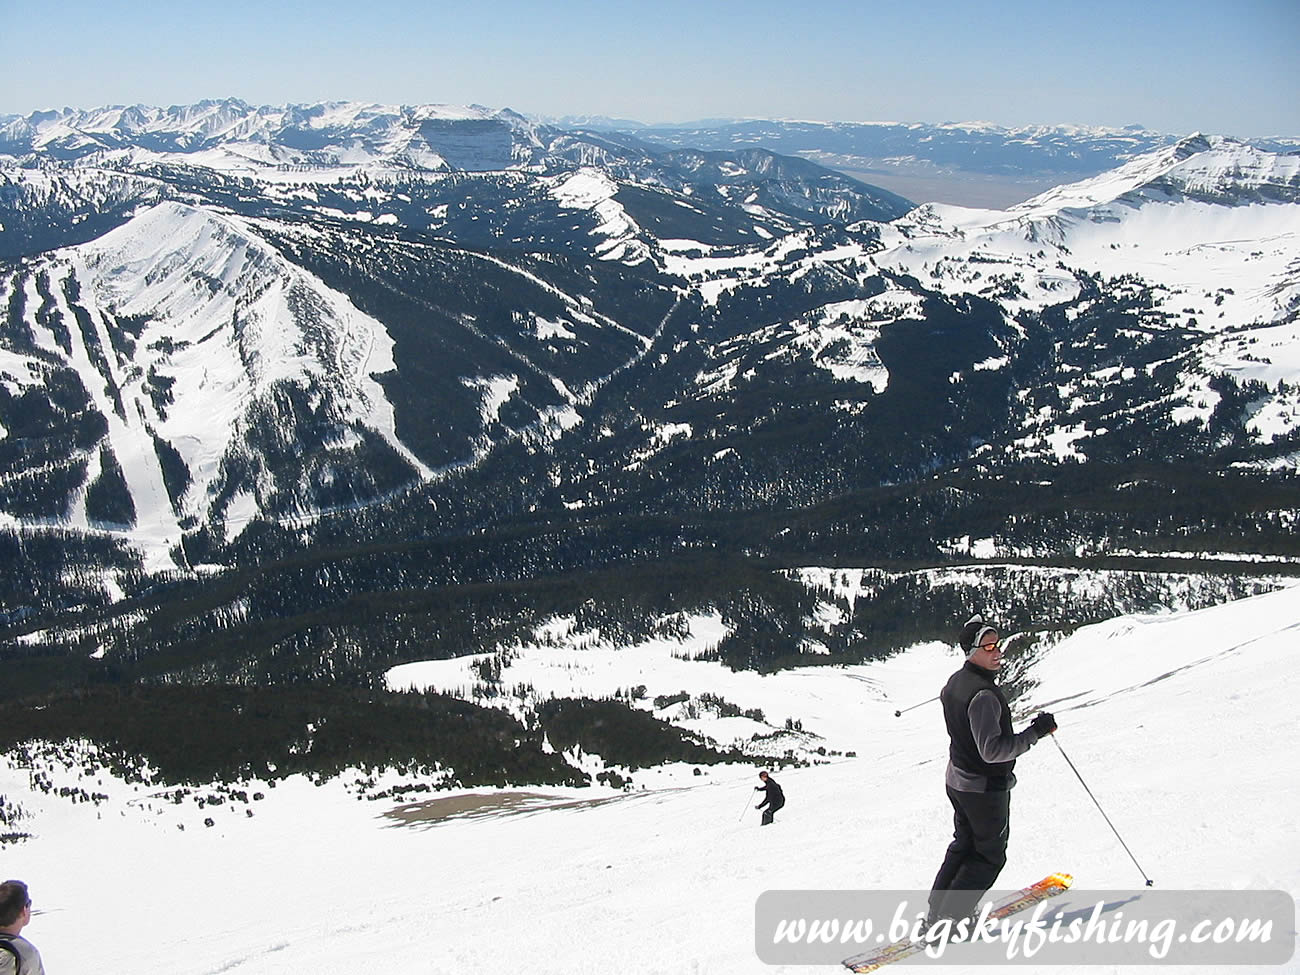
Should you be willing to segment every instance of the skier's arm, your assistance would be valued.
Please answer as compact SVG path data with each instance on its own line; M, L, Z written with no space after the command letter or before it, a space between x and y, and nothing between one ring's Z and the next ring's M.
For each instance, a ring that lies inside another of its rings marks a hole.
M771 801L771 794L769 789L765 786L755 787L755 791L761 791L765 793L765 796L763 800L756 808L761 809Z
M973 737L981 758L986 762L992 763L1010 761L1025 753L1039 739L1037 734L1031 727L1020 733L1003 737L1000 724L1001 705L994 693L985 689L974 696L967 710Z

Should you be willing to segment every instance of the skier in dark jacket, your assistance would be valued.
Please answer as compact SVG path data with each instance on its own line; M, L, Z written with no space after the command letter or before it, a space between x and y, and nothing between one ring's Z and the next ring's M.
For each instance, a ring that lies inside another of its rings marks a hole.
M1002 660L999 632L977 618L968 623L961 641L969 656L961 669L952 675L940 695L950 741L950 757L945 776L946 792L954 810L954 836L930 893L928 923L933 924L945 918L959 921L972 915L983 894L993 885L1006 861L1010 791L1016 782L1013 770L1016 758L1057 727L1052 714L1041 712L1025 730L1014 733L1008 702L995 681Z
M755 791L761 791L765 793L764 801L754 808L760 809L767 806L762 818L761 825L767 825L772 823L776 812L784 806L785 800L783 791L775 779L771 778L765 770L758 774L764 784L755 788Z

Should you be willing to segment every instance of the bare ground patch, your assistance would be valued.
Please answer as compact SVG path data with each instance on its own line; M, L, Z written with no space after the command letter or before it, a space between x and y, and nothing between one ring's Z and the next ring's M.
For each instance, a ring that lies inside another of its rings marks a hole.
M625 798L623 794L608 795L586 799L549 796L541 793L517 791L510 792L474 793L443 797L401 805L384 813L385 817L402 826L434 825L447 820L489 818L534 813L543 811L592 807Z

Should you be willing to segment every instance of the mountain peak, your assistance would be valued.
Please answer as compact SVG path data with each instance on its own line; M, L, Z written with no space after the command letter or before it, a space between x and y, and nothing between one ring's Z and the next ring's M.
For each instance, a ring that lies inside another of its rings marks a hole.
M1198 131L1182 139L1175 145L1173 151L1175 156L1180 159L1184 159L1201 152L1209 151L1213 147L1210 138Z
M1261 202L1294 202L1300 198L1300 155L1264 151L1230 138L1196 133L1166 147L1139 156L1120 167L1096 177L1055 188L1010 209L1012 213L1042 216L1066 210L1088 209L1117 202L1133 205L1176 198L1196 199L1219 204L1241 204Z

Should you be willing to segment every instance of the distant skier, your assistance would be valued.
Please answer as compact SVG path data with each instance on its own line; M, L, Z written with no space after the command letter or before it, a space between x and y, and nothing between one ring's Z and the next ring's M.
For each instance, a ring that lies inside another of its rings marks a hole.
M755 787L755 791L761 791L765 793L765 799L754 808L761 810L764 806L768 807L762 817L761 825L767 825L772 823L776 812L780 810L785 804L785 799L783 791L777 782L765 771L760 771L759 778L765 784Z
M1002 659L999 633L976 616L963 629L962 646L969 653L964 666L949 679L940 696L950 740L950 757L945 776L946 792L954 810L954 836L934 882L929 899L928 925L944 919L960 920L971 915L983 894L993 885L1005 863L1009 829L1010 789L1015 785L1014 760L1058 726L1050 712L1039 713L1028 728L1018 734L1013 731L1009 704L995 681Z
M28 940L21 936L21 932L31 920L31 901L26 884L15 879L0 883L0 959L0 973L20 973L24 975L44 975L43 965L39 952Z

